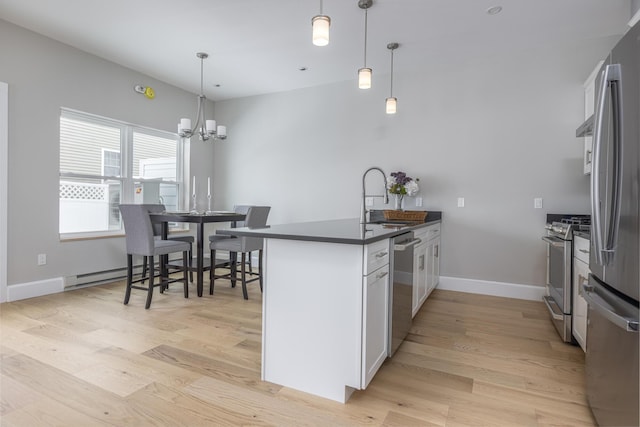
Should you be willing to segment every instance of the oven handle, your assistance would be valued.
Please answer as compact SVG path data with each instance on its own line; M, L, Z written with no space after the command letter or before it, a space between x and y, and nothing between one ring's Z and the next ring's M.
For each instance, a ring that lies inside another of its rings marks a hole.
M561 241L545 236L541 238L543 239L542 240L554 247L563 248L565 244L564 241Z
M549 312L554 320L563 320L564 316L562 312L560 310L559 312L559 307L556 302L555 302L551 296L544 296L543 301L547 307Z

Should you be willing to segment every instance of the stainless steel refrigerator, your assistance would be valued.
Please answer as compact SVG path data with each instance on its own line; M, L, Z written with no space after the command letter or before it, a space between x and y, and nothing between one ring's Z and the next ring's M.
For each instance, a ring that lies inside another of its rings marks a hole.
M596 80L596 108L593 125L593 156L591 180L592 225L591 230L590 274L588 284L584 284L580 290L588 303L586 370L587 396L592 412L600 426L636 426L640 424L639 403L639 349L640 343L638 329L640 290L640 221L639 217L640 121L640 24L635 24L614 48L606 59Z

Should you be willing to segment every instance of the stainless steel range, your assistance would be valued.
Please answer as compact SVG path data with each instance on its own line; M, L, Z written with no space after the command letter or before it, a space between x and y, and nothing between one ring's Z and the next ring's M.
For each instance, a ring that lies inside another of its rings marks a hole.
M573 215L547 214L546 235L541 238L547 243L547 295L543 299L548 309L554 324L564 342L575 342L572 335L572 262L573 258L572 249L573 231L588 231L590 227L590 215Z

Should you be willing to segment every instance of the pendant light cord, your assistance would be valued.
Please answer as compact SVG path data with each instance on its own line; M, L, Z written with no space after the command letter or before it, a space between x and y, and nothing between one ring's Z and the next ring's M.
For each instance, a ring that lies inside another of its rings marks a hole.
M364 49L364 66L366 69L367 59L367 33L368 13L368 8L369 7L365 8L365 20Z
M393 83L394 65L394 50L396 49L391 49L391 76L390 93L390 97L393 97Z

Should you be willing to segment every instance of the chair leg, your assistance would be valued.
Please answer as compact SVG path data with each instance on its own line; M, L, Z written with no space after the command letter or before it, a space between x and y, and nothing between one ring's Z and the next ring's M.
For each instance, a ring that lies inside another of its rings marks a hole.
M151 302L153 293L155 276L155 264L153 256L149 256L149 279L148 292L145 307L145 309L149 309ZM159 279L162 281L162 278Z
M236 284L237 272L237 253L235 252L231 252L229 253L230 261L230 273L231 288L235 288Z
M183 274L184 294L184 298L188 298L189 294L188 285L189 287L188 272L188 262L187 258L189 255L189 251L184 251L183 254Z
M245 300L248 300L248 295L246 283L246 253L242 251L241 260L241 279L243 295Z
M190 243L190 248L188 252L188 257L189 257L188 261L189 271L189 277L191 282L193 282L194 281L193 276L193 271L192 269L193 265L192 246Z
M131 293L131 289L133 277L133 258L131 254L127 254L127 279L125 295L124 301L124 305L127 305L129 301Z
M141 274L142 279L144 279L146 277L147 271L147 257L145 256L143 256L143 263L142 276ZM141 284L142 283L144 283L144 280L142 280Z
M263 251L261 248L259 251L258 266L259 282L261 293L263 290Z
M213 295L214 290L215 270L216 262L215 255L216 257L216 252L215 250L211 250L210 255L211 264L210 269L210 284L209 295Z

